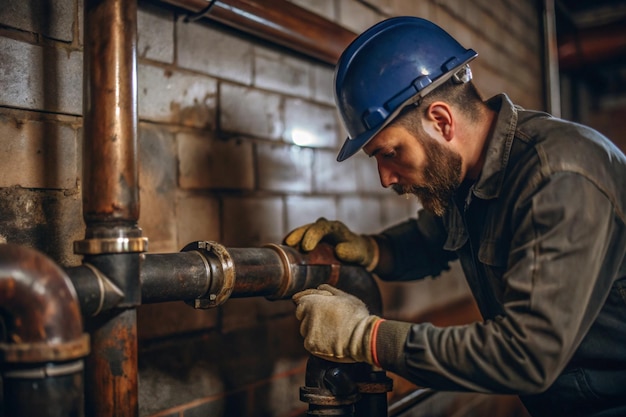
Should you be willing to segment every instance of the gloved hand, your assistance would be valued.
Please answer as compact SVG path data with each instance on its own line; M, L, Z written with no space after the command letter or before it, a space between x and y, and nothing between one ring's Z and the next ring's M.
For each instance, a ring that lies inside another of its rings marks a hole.
M339 260L350 263L354 263L363 266L370 272L376 268L379 258L379 247L373 237L366 235L358 235L349 230L341 221L330 221L322 217L315 222L299 227L290 232L284 239L284 243L289 246L299 249L305 252L309 252L316 248L318 243L324 239L335 246L335 254Z
M296 317L301 321L300 332L304 339L304 346L311 354L330 361L347 363L352 362L365 362L375 365L375 335L375 330L382 319L370 314L364 303L356 297L331 286L327 284L322 284L316 289L310 289L302 291L294 295L293 299L297 306L296 311Z

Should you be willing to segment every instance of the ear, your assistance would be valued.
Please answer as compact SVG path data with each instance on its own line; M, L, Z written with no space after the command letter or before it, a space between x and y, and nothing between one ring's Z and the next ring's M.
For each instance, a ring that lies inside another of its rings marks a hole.
M451 108L446 102L436 101L429 106L428 108L426 117L432 122L435 129L446 141L450 141L454 137L455 129L453 114Z

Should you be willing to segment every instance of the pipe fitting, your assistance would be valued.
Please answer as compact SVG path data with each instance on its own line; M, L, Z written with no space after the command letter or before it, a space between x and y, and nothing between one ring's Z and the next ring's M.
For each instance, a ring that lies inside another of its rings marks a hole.
M235 265L231 256L226 248L222 245L213 241L197 241L189 244L182 249L182 251L196 251L201 255L204 262L209 279L207 281L207 289L205 294L189 302L195 309L204 309L216 307L224 303L230 296L235 286Z
M7 341L0 343L0 361L13 363L28 362L64 361L83 357L89 353L89 336L83 333L81 315L75 290L63 270L47 257L32 249L3 243L0 247L0 305L11 321L7 326Z

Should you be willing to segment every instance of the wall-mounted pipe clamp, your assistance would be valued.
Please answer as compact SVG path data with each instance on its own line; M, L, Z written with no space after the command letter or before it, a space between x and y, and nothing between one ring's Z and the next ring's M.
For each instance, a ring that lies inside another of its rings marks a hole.
M206 293L202 296L187 302L197 309L204 309L216 307L224 303L230 297L235 285L235 265L231 256L224 246L214 241L199 241L188 244L181 251L197 251L202 257L204 261L208 276Z

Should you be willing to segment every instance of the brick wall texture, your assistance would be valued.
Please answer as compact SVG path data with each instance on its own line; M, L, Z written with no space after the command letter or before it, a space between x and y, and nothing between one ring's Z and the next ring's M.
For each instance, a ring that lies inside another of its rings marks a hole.
M138 2L138 92L140 191L141 210L139 224L149 241L150 252L176 252L194 240L215 240L229 247L253 247L268 243L278 243L289 230L322 216L341 220L358 232L373 233L415 214L418 205L380 187L375 162L360 154L339 165L334 158L345 135L332 102L333 68L205 20L187 23L182 11L148 0ZM0 242L18 243L40 249L64 266L80 264L80 258L72 252L72 242L84 236L81 208L82 79L82 1L0 0ZM141 306L138 313L140 345L139 360L140 416L298 416L307 408L299 399L299 386L303 386L306 358L291 302L250 298L231 300L214 310L195 310L181 302ZM521 106L543 108L541 23L534 3L509 0L419 0L292 0L297 4L357 33L388 16L411 14L428 18L444 27L465 46L480 52L473 66L476 82L486 97L504 90ZM407 319L450 299L467 297L467 289L454 264L452 270L437 280L398 284L381 284L387 316Z

